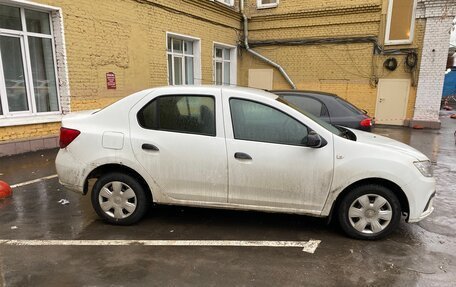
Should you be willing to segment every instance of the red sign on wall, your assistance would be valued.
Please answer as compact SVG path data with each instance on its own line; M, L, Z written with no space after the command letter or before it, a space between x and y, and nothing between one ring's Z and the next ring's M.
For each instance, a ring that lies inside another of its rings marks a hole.
M108 72L107 74L106 72L106 77L107 89L116 89L116 78L114 73L112 72Z

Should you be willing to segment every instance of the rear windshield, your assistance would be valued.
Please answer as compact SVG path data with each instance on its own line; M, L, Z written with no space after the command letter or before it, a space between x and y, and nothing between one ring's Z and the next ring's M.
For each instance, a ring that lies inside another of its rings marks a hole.
M341 131L339 129L323 120L308 112L301 109L297 106L281 97L278 97L276 100L294 109L302 114L306 116L321 126L334 134L339 135Z
M348 109L353 112L357 114L365 114L364 111L363 111L350 103L341 98L338 97L334 98Z

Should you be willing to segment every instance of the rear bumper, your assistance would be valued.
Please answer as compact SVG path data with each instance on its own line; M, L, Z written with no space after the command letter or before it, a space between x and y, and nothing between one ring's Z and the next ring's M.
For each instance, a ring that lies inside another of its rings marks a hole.
M356 129L368 132L372 132L372 130L373 126L367 126L369 127L359 125Z
M64 186L65 188L75 192L77 193L84 194L83 190L83 186L79 186L73 185L63 182L60 180L59 179L60 184Z
M78 160L67 150L62 149L58 152L55 163L56 165L56 169L59 179L59 181L62 185L70 190L83 194L84 188L84 165Z

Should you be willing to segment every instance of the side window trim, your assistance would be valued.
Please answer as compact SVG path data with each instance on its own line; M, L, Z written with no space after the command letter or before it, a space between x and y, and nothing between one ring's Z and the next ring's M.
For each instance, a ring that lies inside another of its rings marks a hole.
M325 117L326 117L330 119L330 115L329 111L327 107L323 102L322 104L322 115L320 116Z
M266 106L279 112L291 118L296 121L304 127L305 127L308 133L310 133L311 129L306 125L291 115L277 108L262 102L257 101L250 99L235 97L230 97L228 100L229 104L231 123L232 127L233 137L236 140L240 140L254 142L260 142L270 144L285 145L292 146L307 147L306 145L302 144L298 144L280 143L264 141L255 140L243 139L237 138L235 133L234 126L233 115L231 105L231 100L240 100L254 103Z
M328 109L325 103L321 100L312 96L313 95L310 95L307 97L315 100L321 103L322 107L321 110L320 117L328 117L330 120L330 114ZM325 114L322 113L324 112Z
M138 124L142 129L169 132L186 134L190 134L204 136L217 137L217 113L216 109L217 107L216 98L214 95L198 94L163 94L153 98L153 99L149 101L137 112L136 116L136 120ZM195 97L212 98L214 105L214 113L213 117L214 121L214 132L211 134L206 134L195 132L185 131L181 131L165 129L160 128L160 105L156 105L156 114L157 128L148 128L142 125L140 119L139 121L139 116L143 109L153 102L157 101L161 98L165 98L166 97Z

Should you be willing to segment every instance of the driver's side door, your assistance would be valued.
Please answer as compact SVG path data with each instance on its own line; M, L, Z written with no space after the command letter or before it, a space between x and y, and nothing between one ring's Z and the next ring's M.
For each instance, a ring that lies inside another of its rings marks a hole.
M227 145L229 180L229 186L228 199L229 203L255 206L270 209L293 209L310 213L319 214L324 204L328 194L332 178L333 165L332 146L328 145L321 148L311 148L304 145L303 140L307 135L309 130L304 124L277 108L267 104L247 99L232 97L224 97L224 110L230 109L229 115L225 115L225 126L227 133Z

